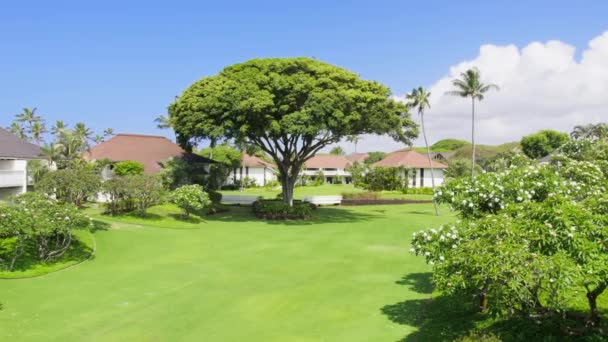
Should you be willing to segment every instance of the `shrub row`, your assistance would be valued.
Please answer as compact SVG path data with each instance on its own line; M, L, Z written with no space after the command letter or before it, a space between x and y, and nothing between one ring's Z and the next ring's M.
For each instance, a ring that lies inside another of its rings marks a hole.
M260 199L253 203L252 208L254 215L259 218L270 220L283 220L306 219L311 219L315 206L308 203L298 202L294 202L294 206L290 206L280 201L274 200L262 200Z

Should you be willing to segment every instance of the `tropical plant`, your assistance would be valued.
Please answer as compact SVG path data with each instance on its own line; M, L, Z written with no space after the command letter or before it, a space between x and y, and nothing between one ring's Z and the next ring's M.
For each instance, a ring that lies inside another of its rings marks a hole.
M135 175L139 175L143 174L144 170L144 165L136 161L128 160L126 161L122 161L117 163L113 165L112 171L115 175L120 176Z
M474 178L475 174L476 157L475 152L475 100L482 101L484 98L484 94L493 89L498 90L498 86L494 84L484 84L481 80L480 71L476 68L471 68L461 74L461 78L453 80L452 83L455 89L446 93L449 95L463 97L470 97L472 106L472 116L471 125L472 129L471 134L472 154L471 161L471 178Z
M71 168L48 172L41 179L36 186L37 190L47 194L52 195L61 202L71 203L77 206L81 206L88 198L94 198L101 187L101 178L98 173L94 170L92 166L85 165L75 166Z
M368 169L364 176L360 185L363 188L370 191L400 191L406 194L409 184L410 169L401 166L399 167L375 167Z
M364 161L364 162L366 165L370 165L375 163L385 158L387 154L387 153L379 151L374 151L372 152L368 152L368 156Z
M170 120L171 119L166 116L161 114L157 118L156 117L154 121L157 125L157 128L162 129L166 129L171 128L171 124Z
M160 177L156 175L143 174L141 175L136 175L125 177L127 183L128 193L129 197L134 200L137 211L140 216L145 216L148 208L159 203L162 199L164 194L164 188Z
M344 150L343 150L341 146L336 146L331 149L329 153L333 155L342 156L344 156L346 154Z
M451 159L446 170L445 169L444 176L446 178L461 178L469 176L470 178L471 163L471 159L456 158L458 159ZM482 171L482 168L478 165L474 166L478 173Z
M357 146L361 138L359 135L351 135L346 138L346 141L354 144L354 152L357 153Z
M277 167L284 195L283 200L290 206L293 202L293 190L303 164L320 150L349 136L363 134L388 134L393 138L407 144L417 135L416 125L411 121L406 107L393 99L388 88L376 82L361 80L356 74L329 64L307 58L270 58L257 59L227 67L217 75L200 80L187 89L169 108L169 116L180 145L189 150L199 139L232 140L258 146L273 159Z
M424 113L426 108L430 108L429 100L431 93L427 91L424 87L419 87L413 89L411 93L407 94L406 97L410 102L408 104L411 108L415 108L420 116L421 124L422 131L426 149L428 162L431 174L431 180L432 188L435 189L435 181L433 163L431 159L430 150L426 134L425 126L424 121ZM439 215L439 210L436 201L433 201L435 212L438 217Z
M570 135L572 139L604 139L608 138L608 123L598 123L599 124L576 125Z
M184 211L184 215L187 219L191 213L204 210L203 209L212 203L209 196L200 185L192 184L194 185L185 185L178 188L173 191L170 196L171 201Z

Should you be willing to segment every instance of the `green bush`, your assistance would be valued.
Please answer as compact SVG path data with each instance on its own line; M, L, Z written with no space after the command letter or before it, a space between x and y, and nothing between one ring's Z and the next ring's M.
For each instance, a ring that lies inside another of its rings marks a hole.
M494 334L475 331L473 331L464 336L462 336L456 339L455 342L501 342L502 340Z
M0 267L5 270L12 271L19 258L24 255L29 247L34 246L35 254L41 262L47 262L62 256L68 250L73 240L73 231L77 229L87 229L90 225L90 218L85 215L74 205L70 203L61 203L40 193L26 193L9 199L5 205L0 206L0 243L3 247L0 251Z
M141 216L145 216L148 208L154 205L162 203L165 193L164 188L160 177L156 175L145 175L127 176L125 179L129 198L134 201L136 209Z
M268 180L264 186L265 188L270 189L282 186L278 180L269 180L269 182Z
M185 217L189 217L191 213L203 210L207 206L211 203L209 196L200 185L185 185L176 189L171 193L170 197L171 201L183 210Z
M144 170L144 165L136 161L128 160L126 161L122 161L115 164L112 169L113 174L119 176L135 175L139 175L143 174Z
M101 177L92 169L86 165L76 168L59 170L46 173L36 185L36 189L47 194L55 197L58 201L63 202L71 203L78 206L82 205L88 198L96 198L98 192L101 188Z
M220 192L214 191L208 191L209 198L212 203L220 203L222 198L222 194Z
M271 220L283 220L304 219L308 219L312 217L312 213L315 206L308 203L298 202L294 202L294 206L289 206L289 205L277 200L259 200L253 203L252 208L253 212L256 217Z
M320 186L326 183L326 179L324 174L322 171L318 171L314 177L312 179L312 183L309 185L314 186Z
M427 187L423 187L421 188L409 188L407 192L409 194L432 195L434 194L433 188Z
M409 169L402 167L374 167L369 169L363 177L361 186L365 189L372 191L398 191L407 192L409 176Z

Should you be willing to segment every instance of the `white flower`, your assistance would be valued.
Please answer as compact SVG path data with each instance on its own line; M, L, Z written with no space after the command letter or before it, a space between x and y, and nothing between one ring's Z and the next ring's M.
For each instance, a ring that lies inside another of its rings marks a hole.
M458 247L456 246L458 245L454 244L452 245L452 249L454 249Z
M431 253L427 251L427 252L424 253L425 256L430 256L431 254Z
M444 256L440 256L439 258L442 262L443 261L445 260Z

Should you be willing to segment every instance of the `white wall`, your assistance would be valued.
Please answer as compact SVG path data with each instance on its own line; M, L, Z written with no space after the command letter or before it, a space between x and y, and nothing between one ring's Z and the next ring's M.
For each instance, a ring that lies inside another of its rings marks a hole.
M257 186L265 186L266 182L277 179L272 169L268 168L258 167L243 167L241 168L237 168L235 174L235 170L232 171L227 181L230 184L234 183L234 179L239 180L246 178L250 178L255 180Z
M409 186L417 188L424 187L432 187L432 182L431 171L428 167L423 169L415 169L415 176L413 175L409 182ZM443 169L433 169L433 172L435 184L436 187L442 185L444 180Z
M23 193L27 191L27 160L8 159L0 160L0 199L4 199L7 197Z

